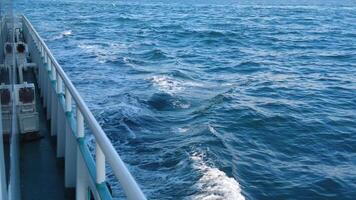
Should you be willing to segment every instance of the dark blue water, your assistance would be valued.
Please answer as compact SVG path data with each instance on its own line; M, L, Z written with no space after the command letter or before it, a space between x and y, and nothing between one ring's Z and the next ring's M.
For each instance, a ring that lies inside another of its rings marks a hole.
M146 194L149 199L356 199L356 1L312 1L294 2L280 1L226 1L220 4L215 1L194 3L190 1L91 1L22 1L21 12L25 13L43 37L88 104ZM113 183L115 197L123 195L117 184Z

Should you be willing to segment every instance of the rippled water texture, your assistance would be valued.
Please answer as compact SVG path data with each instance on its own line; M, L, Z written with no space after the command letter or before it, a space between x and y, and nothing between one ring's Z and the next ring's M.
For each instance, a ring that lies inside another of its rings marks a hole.
M206 5L187 3L137 3L110 1L56 1L25 1L19 9L26 14L46 41L90 107L148 197L154 199L356 199L356 3L349 5L287 5L269 4L240 5L236 3L221 5L212 4ZM114 194L119 198L122 194L117 184L113 184Z

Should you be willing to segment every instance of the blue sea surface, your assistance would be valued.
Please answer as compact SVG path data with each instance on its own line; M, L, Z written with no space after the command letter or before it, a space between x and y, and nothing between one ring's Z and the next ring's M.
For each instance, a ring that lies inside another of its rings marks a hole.
M17 11L25 14L37 29L69 76L106 132L108 136L149 199L234 199L356 199L356 1L284 1L280 0L228 1L137 1L86 1L82 0L62 1L17 1ZM115 197L123 198L122 191L108 168Z

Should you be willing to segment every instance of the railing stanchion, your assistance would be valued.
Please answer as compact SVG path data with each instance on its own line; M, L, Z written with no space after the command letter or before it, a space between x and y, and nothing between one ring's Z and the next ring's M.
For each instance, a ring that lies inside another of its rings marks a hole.
M73 115L72 110L72 97L68 88L66 86L65 89L65 114L66 118L65 123L66 127L65 134L65 181L65 187L69 188L72 187L72 188L76 186L76 173L77 173L76 169L77 161L76 162L77 156L77 142L72 131L72 122L74 123Z
M44 55L43 46L39 44L41 56L41 59Z
M40 51L39 53L38 48L36 44L35 46L36 50L36 54L37 62L40 63L38 67L40 68L41 72L41 78L40 83L42 87L41 90L42 92L41 97L43 97L43 107L47 106L46 105L45 97L46 93L46 86L45 82L46 78L45 74L47 71L47 67L45 63L43 63L40 57Z
M43 66L43 76L42 85L44 85L44 92L43 96L44 104L43 106L47 108L48 104L47 105L48 98L47 100L48 86L47 82L48 80L48 66L49 64L45 62L42 61L41 56L41 51L39 54L39 59L41 63Z
M77 117L76 115L77 123L77 137L79 138L83 138L84 136L84 121L83 116L81 112L79 107L77 107L76 110L77 112L76 113Z
M77 146L77 174L76 193L76 199L79 200L86 200L87 198L87 188L88 186L86 178L87 179L86 167L81 153L78 144ZM78 140L83 139L84 139L84 119L79 107L77 107L76 117L77 121L77 136Z
M46 105L47 111L47 120L49 120L51 116L51 87L52 89L51 84L51 75L50 75L52 67L52 63L50 62L47 63L47 67L46 78L47 76L46 85L47 85L46 88L47 90L46 95L46 99L47 107Z
M58 94L62 94L63 92L63 84L62 79L58 73L56 74L57 76L57 92Z
M66 88L65 91L65 111L67 112L71 112L72 110L72 98L70 92L68 88Z
M65 107L62 107L66 104L63 105L62 103L63 99L63 92L62 79L58 73L56 74L57 78L57 103L57 131L56 129L57 135L57 157L63 157L65 152L64 148L65 144L65 135L66 137L65 130L64 126L65 124Z
M56 91L57 86L56 75L56 70L54 66L52 64L52 70L51 68L52 76L51 74L52 78L50 81L52 83L50 84L51 90L51 135L53 136L57 134L56 129L57 131L57 109L58 99Z
M88 178L86 170L85 171L86 167L80 151L78 146L77 148L77 173L76 192L76 200L87 200L88 198L88 190L87 192L88 185L87 181L88 182L87 178Z
M43 70L42 65L37 65L39 77L37 78L39 79L38 82L39 87L41 91L40 94L42 98L43 95L43 87L42 83L43 77L42 72ZM33 52L37 50L35 47L35 42L33 41L31 41L31 50L29 51ZM35 56L35 61L36 63L40 63L36 57L36 54Z
M105 156L101 149L99 144L96 141L96 154L95 152L96 158L96 183L100 184L104 182L106 178L105 171Z

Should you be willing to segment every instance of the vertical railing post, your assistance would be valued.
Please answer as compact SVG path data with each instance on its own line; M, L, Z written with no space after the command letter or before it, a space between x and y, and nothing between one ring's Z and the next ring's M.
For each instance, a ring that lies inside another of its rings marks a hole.
M51 135L53 136L57 134L56 129L57 131L57 113L58 97L56 92L57 88L57 86L56 79L57 79L56 75L57 73L54 65L52 65L51 71L51 75L52 79L50 80L51 84L50 86L51 88Z
M43 75L42 84L44 87L44 92L43 97L44 103L43 107L46 107L48 110L47 105L48 107L47 101L48 101L47 97L49 96L47 96L48 90L48 75L49 67L49 63L46 63L46 61L42 59L42 54L40 49L39 53L39 63L40 61L42 66L43 64ZM48 119L48 118L49 117L45 118ZM39 47L40 48L41 50L41 47Z
M77 147L77 173L76 192L76 200L88 200L87 181L86 170L85 172L86 167L84 161L84 160L79 149L79 147Z
M86 169L85 164L78 145L77 146L77 173L76 192L76 199L79 200L86 200L87 198L87 182ZM77 122L77 137L80 141L80 139L84 139L84 121L83 116L77 104L76 120Z
M47 62L47 70L46 74L47 78L46 82L45 82L47 86L46 87L47 91L46 92L46 99L47 107L46 105L47 111L47 120L49 120L51 116L51 87L52 89L51 84L51 75L50 75L52 68L52 62Z
M66 134L65 139L65 187L68 188L74 188L76 185L76 168L77 160L76 162L77 156L77 142L75 137L72 131L73 131L72 126L73 119L72 108L72 97L70 92L68 88L65 87L65 113L66 117L65 124L66 128L65 133Z
M34 61L31 61L37 63L37 67L39 72L38 83L39 87L41 90L41 98L43 93L42 76L43 78L42 73L42 69L43 69L41 64L40 63L38 57L37 59L36 53L34 53L35 55L32 55L34 59ZM35 52L37 50L36 47L35 43L36 43L34 38L33 37L31 41L31 45L30 48L31 46L30 52Z
M40 63L39 60L35 54L35 58L36 56L34 63L35 61L38 65L37 66L39 72L38 83L39 86L41 91L41 98L43 95L43 87L42 83L43 75L43 70L42 70L43 68L41 64L38 63ZM33 52L37 50L36 47L36 43L34 37L32 37L31 44L31 48L30 52Z
M62 79L58 73L57 74L57 92L58 94L62 94L63 92L63 83Z
M65 144L65 111L63 106L65 106L65 103L64 105L62 104L63 94L63 86L62 79L59 74L59 73L56 74L57 78L57 89L56 87L57 95L57 131L56 129L57 135L57 157L63 157L65 152L64 148Z
M101 183L105 182L106 177L105 172L105 156L101 149L99 144L96 142L96 175L96 182L97 184L101 184Z
M41 57L44 57L44 50L42 44L41 46L39 41L40 50L41 54Z
M46 80L47 66L45 62L41 59L41 54L38 48L37 42L37 38L34 37L34 40L36 52L38 51L38 53L36 53L37 57L37 64L38 62L40 69L41 67L41 76L40 85L42 86L41 90L42 92L41 97L43 97L43 107L47 106L46 105L45 96L46 98L46 86L45 82Z
M68 112L72 112L72 98L70 92L68 88L66 88L65 91L65 111Z
M76 109L77 113L76 111L77 127L77 137L80 138L84 138L84 121L83 116L81 112L79 107L77 107Z

